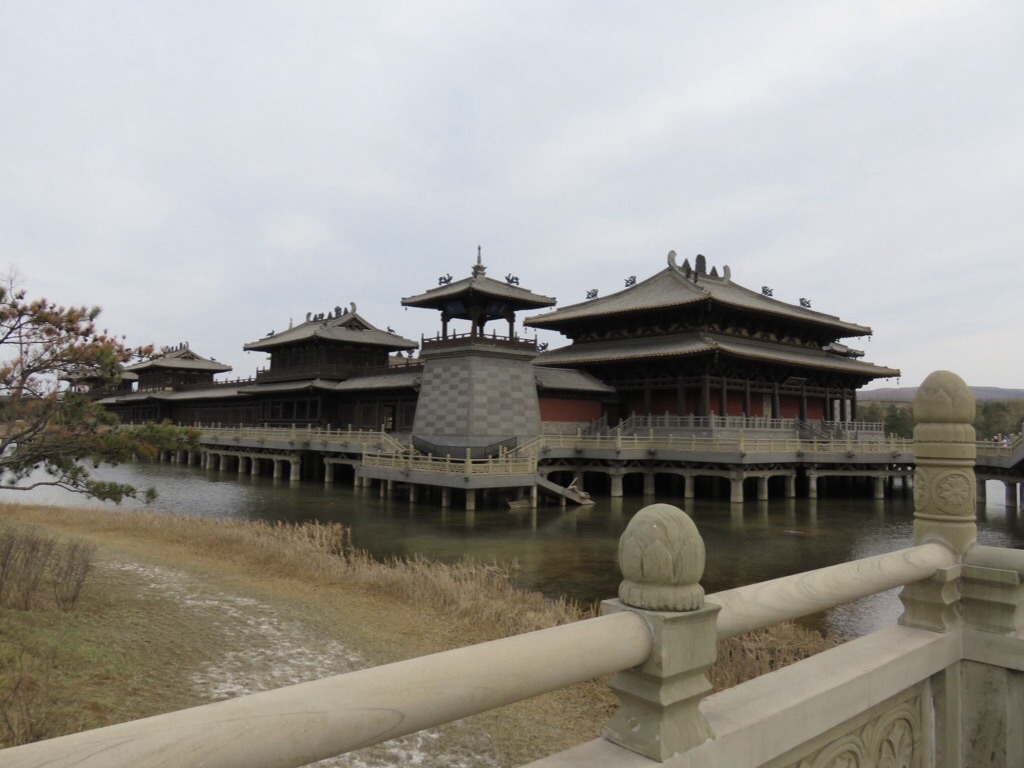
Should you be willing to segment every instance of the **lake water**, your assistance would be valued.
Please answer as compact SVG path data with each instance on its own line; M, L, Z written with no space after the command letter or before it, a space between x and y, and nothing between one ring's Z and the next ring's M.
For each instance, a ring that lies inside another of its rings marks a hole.
M206 470L180 465L142 461L99 470L100 477L156 488L160 496L151 508L156 512L195 517L337 522L352 528L354 544L376 555L420 556L450 562L467 556L485 562L514 563L517 585L552 596L563 595L586 602L615 596L620 578L616 563L617 540L633 514L652 500L683 506L695 521L705 541L707 558L703 587L709 593L911 546L913 506L910 494L878 501L863 497L752 501L737 506L721 500L656 497L599 498L593 507L540 506L537 510L509 510L504 502L493 506L479 505L474 513L411 502L399 496L381 499L377 489L354 489L345 483L327 487L310 481L294 484L266 477ZM853 637L894 622L902 610L894 591L829 611L809 622L836 637ZM995 546L1024 547L1024 533L1017 514L1004 510L1002 484L992 482L979 522L979 542ZM30 494L0 491L0 499L60 505L105 506L95 501L59 490L39 489ZM125 502L124 507L143 506L136 502Z

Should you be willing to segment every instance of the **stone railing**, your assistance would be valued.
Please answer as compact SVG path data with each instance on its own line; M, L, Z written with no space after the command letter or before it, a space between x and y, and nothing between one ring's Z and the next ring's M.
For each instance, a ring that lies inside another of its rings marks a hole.
M284 427L237 427L214 425L195 425L201 433L200 441L205 444L226 446L231 442L248 441L277 442L285 441L300 444L309 444L318 443L330 446L360 445L366 448L384 449L392 451L405 451L405 446L385 431L364 429L319 427L311 425Z
M402 454L386 453L368 453L363 456L362 465L367 468L373 468L422 472L445 475L486 476L519 476L535 474L537 467L536 457L530 456L505 456L497 458L483 459L439 457L406 453Z
M431 338L421 337L421 349L425 352L448 348L456 348L471 345L481 347L490 347L536 353L538 348L536 339L501 336L492 331L491 335L466 333L459 334L451 333L446 336L437 335Z
M622 702L598 739L530 764L537 768L638 768L662 764L676 768L961 768L980 765L1007 768L1024 764L1019 724L1024 717L1024 552L976 545L973 398L960 378L942 371L926 379L916 396L914 545L895 552L706 596L700 583L705 561L704 544L692 520L676 507L656 503L633 516L619 543L619 561L623 576L618 599L606 601L600 618L1 751L4 768L63 766L116 768L203 764L252 768L301 765L612 672L610 685ZM717 640L901 585L905 611L898 624L711 696L705 670L715 661Z
M810 440L787 436L772 437L759 433L754 437L740 433L710 437L663 435L617 434L598 436L544 434L538 444L538 449L611 450L657 450L682 452L743 453L874 453L903 454L913 452L913 440L892 437L884 440L848 437L844 439L824 440Z

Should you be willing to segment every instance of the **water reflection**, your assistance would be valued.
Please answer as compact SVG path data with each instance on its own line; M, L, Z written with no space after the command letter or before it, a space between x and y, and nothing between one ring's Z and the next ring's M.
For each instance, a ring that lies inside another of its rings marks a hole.
M516 563L517 584L553 596L563 595L587 602L616 595L619 581L616 560L618 538L631 516L652 499L639 498L601 499L592 507L543 506L537 510L509 510L504 502L479 505L475 512L411 502L399 495L381 498L377 489L355 489L342 483L329 487L167 464L139 462L101 470L104 478L157 488L159 497L153 509L175 515L293 522L312 520L338 522L352 527L354 543L376 555L422 556L449 562L468 556L484 562ZM867 498L775 499L737 504L711 499L656 498L688 509L706 542L707 562L703 584L708 593L911 546L913 500L899 495L883 501ZM869 598L816 617L815 624L841 637L862 634L894 621L901 611L895 592ZM989 545L1021 547L1024 541L1017 514L1003 509L1003 494L989 490L989 502L979 523L979 541ZM53 489L39 489L29 497L12 491L0 492L0 499L54 504L97 506L97 502Z

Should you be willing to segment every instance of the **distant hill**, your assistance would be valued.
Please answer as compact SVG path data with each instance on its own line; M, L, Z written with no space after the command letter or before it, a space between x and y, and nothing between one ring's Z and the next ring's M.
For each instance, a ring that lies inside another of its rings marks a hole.
M885 387L869 390L859 390L857 396L858 401L865 402L873 401L890 402L912 402L918 387ZM969 386L977 401L1003 401L1024 400L1024 389L1010 389L1006 388Z

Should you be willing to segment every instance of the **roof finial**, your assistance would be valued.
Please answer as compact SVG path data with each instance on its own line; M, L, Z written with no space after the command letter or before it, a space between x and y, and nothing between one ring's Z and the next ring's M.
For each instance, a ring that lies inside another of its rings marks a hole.
M472 275L474 278L486 275L485 274L485 268L482 262L482 249L480 245L478 245L477 261L472 270Z

